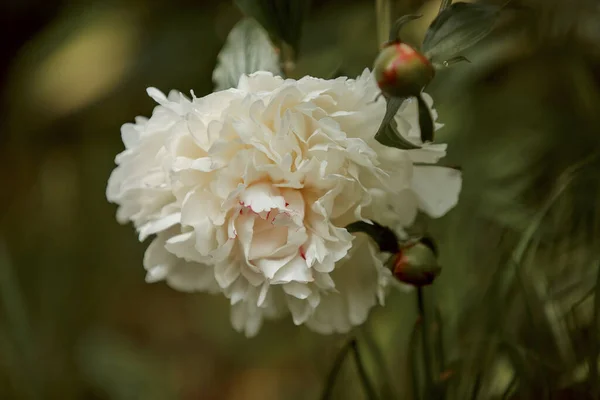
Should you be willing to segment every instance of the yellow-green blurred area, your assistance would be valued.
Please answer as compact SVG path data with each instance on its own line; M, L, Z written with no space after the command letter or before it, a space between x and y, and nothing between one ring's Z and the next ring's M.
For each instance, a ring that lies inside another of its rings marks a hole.
M316 399L343 337L317 335L286 320L267 323L256 338L248 339L230 328L228 301L222 296L178 293L162 283L145 284L142 260L146 243L139 243L132 227L115 222L115 206L107 203L104 190L117 153L122 150L119 127L139 115L150 115L154 104L144 91L148 86L203 95L212 91L211 77L218 51L241 14L229 0L122 0L118 1L2 0L0 7L0 265L0 399L184 399ZM511 399L534 398L548 388L559 398L584 398L597 381L597 367L588 358L597 351L598 334L593 298L599 254L600 171L598 162L600 118L600 20L597 0L513 0L526 8L503 17L496 32L464 55L471 60L439 73L430 89L444 126L438 140L449 143L448 164L461 166L465 176L460 205L442 220L425 222L440 244L443 273L427 296L442 312L446 352L456 381L451 399L498 398L516 373L521 389ZM303 34L294 78L307 74L328 78L335 70L354 77L371 64L378 51L374 0L314 0ZM381 371L377 357L364 346L365 366L379 387L386 381L397 399L413 399L410 386L409 338L416 319L414 294L394 293L385 308L377 307L357 337L376 342L384 357L388 373ZM396 0L396 16L419 11L424 17L406 26L402 37L417 45L437 11L440 1ZM363 399L354 365L348 361L334 390L339 399ZM525 366L518 374L516 364L497 357L499 343L513 343ZM476 385L483 387L480 398L466 395Z

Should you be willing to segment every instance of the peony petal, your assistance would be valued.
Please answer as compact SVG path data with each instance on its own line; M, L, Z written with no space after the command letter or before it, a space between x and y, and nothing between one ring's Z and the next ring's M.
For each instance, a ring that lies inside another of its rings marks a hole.
M462 184L462 176L460 171L450 168L434 166L419 166L414 168L414 174L412 182L412 186L419 199L421 209L431 216L435 218L441 217L457 204Z
M312 290L310 289L308 285L297 282L291 282L283 285L283 290L288 294L302 300L308 298L312 294Z
M279 269L273 277L272 282L274 284L286 283L295 281L296 282L310 282L314 280L311 272L305 260L299 255L297 255L289 261L286 265Z
M181 213L175 213L164 217L157 220L151 221L145 224L139 228L139 240L143 241L149 236L165 230L179 223L181 219Z
M250 207L254 212L259 213L263 211L268 211L272 209L281 209L285 208L285 200L271 185L264 183L259 183L246 188L246 190L240 194L240 201L246 206Z

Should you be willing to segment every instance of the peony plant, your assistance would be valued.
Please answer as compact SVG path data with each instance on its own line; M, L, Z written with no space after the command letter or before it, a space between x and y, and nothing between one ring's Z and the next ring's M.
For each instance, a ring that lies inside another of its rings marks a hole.
M373 138L387 109L384 99L373 100L379 92L372 73L367 69L356 79L341 78L330 80L306 77L299 80L285 79L265 71L242 76L237 87L218 91L201 98L172 91L168 97L152 87L147 92L158 104L149 120L141 117L121 129L125 150L115 158L117 165L108 182L107 198L118 205L117 219L122 223L133 222L141 241L153 236L144 258L148 282L165 281L176 290L218 292L230 299L232 325L249 336L256 335L264 319L291 314L293 321L321 333L346 332L365 321L372 307L383 302L392 277L373 243L367 237L351 235L345 227L354 221L378 220L401 229L410 225L420 209L435 218L443 215L456 204L461 185L460 171L432 165L445 156L445 144L420 143L417 102L406 102L395 118L405 137L420 147L408 150L386 147ZM431 106L431 97L424 95Z
M409 15L397 20L371 71L366 69L356 78L323 79L315 77L287 78L297 56L301 21L307 8L303 0L236 0L242 11L258 19L245 18L234 27L218 58L213 77L216 91L203 97L172 91L167 95L152 87L147 93L157 104L150 118L139 117L121 128L125 150L117 155L106 193L108 200L118 205L117 221L134 225L141 241L152 238L143 258L147 282L164 281L177 291L218 293L230 300L232 326L249 337L257 334L265 320L290 316L293 322L322 334L345 333L364 323L373 307L384 304L391 286L416 286L418 319L414 332L421 331L425 399L444 389L444 383L434 375L422 286L430 285L440 272L435 241L424 232L416 238L408 232L419 213L440 218L457 204L462 184L461 170L438 164L446 154L446 144L434 143L434 132L440 128L432 99L424 90L438 69L465 59L459 52L486 36L499 9L495 7L442 1L439 14L430 27L419 51L400 40L398 29L419 16ZM361 380L369 399L378 397L365 372L354 338L342 348L328 376L322 399L328 399L346 353L353 351ZM377 10L389 10L388 0L377 0Z

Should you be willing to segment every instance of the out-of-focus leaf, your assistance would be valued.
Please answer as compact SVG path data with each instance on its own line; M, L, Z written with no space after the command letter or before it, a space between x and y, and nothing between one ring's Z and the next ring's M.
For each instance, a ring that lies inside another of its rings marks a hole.
M418 104L419 118L420 134L422 143L433 141L434 135L434 124L429 108L426 103L422 96L417 96Z
M457 56L459 52L463 51L477 43L491 32L493 28L501 7L492 5L476 3L464 3L460 2L451 5L439 14L429 27L423 40L422 51L429 58L438 61Z
M34 337L24 299L20 290L14 267L8 253L8 250L3 238L0 237L0 306L6 319L7 329L7 342L11 342L10 353L3 356L16 364L10 366L18 370L17 374L19 379L26 383L21 386L30 398L41 398L42 388L36 358Z
M399 40L399 32L404 25L409 22L413 20L418 19L422 17L422 15L421 15L409 14L411 15L406 15L396 20L392 27L390 31L389 37L389 41L392 42L398 40Z
M95 332L83 339L79 346L78 363L88 383L95 389L108 394L110 399L121 400L138 398L150 400L175 399L174 390L169 386L164 367L152 357L134 346L129 341L118 335Z
M268 71L280 76L281 72L279 62L279 58L267 34L255 20L248 18L236 24L230 33L224 46L218 56L218 62L213 74L213 80L215 84L215 90L223 90L237 86L240 77L244 74L249 74L258 71Z
M401 98L393 98L393 97L387 100L387 104L386 113L376 134L375 139L382 144L389 147L393 147L401 149L416 149L420 147L405 139L397 130L397 125L394 118L405 99Z
M599 315L600 313L600 263L596 263L597 265L596 269L597 271L596 285L594 293L594 307L592 325L592 343L590 351L589 368L590 374L589 372L590 385L596 395L600 394L600 385L598 373L598 359L600 352L599 344L597 340L600 323Z
M453 0L442 0L440 4L439 13L443 12L446 9L451 5L452 1Z
M504 340L500 345L499 349L508 359L515 372L515 377L518 383L517 390L524 396L521 398L533 398L529 396L531 394L530 383L533 376L533 372L519 348ZM540 396L539 398L544 398Z
M389 228L381 225L373 221L371 225L363 221L357 221L346 226L347 230L352 233L359 232L365 233L371 237L378 245L380 251L394 254L399 252L400 250L398 239L394 232Z
M291 46L297 53L302 27L303 21L309 9L311 0L235 0L236 5L248 16L255 18L266 30L278 39L282 40Z
M341 63L335 67L336 68L326 75L325 79L335 79L343 76L347 76L347 74L345 74Z

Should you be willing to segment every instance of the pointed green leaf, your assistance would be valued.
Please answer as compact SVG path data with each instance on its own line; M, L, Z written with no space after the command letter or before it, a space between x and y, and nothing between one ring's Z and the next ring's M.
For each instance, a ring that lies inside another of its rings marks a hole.
M236 5L248 16L255 18L266 30L276 38L285 42L291 46L297 53L302 27L303 21L310 7L311 0L235 0Z
M359 232L365 233L371 237L378 245L381 252L388 252L393 254L398 253L400 249L397 236L390 228L381 225L375 222L369 223L362 221L357 221L346 226L347 230L352 233Z
M474 45L488 35L492 30L502 7L487 4L458 2L451 5L441 12L432 23L426 33L422 46L422 51L428 58L436 61L449 59L456 56L461 52Z
M393 147L401 149L416 149L420 147L412 143L403 137L397 130L397 125L394 118L405 99L392 97L387 100L387 104L386 113L376 134L375 139L382 144L389 147Z
M238 85L239 78L244 74L249 74L259 71L268 71L277 75L281 74L279 59L267 34L257 22L251 18L247 18L237 23L231 31L223 48L219 54L217 65L213 73L213 81L215 84L215 90L224 90Z
M418 103L419 121L421 141L424 143L433 141L434 135L434 124L429 108L421 95L420 94L417 98Z
M456 56L446 60L445 60L441 62L433 62L432 64L436 71L441 69L450 67L455 64L463 62L471 63L471 61L467 58L463 56Z

